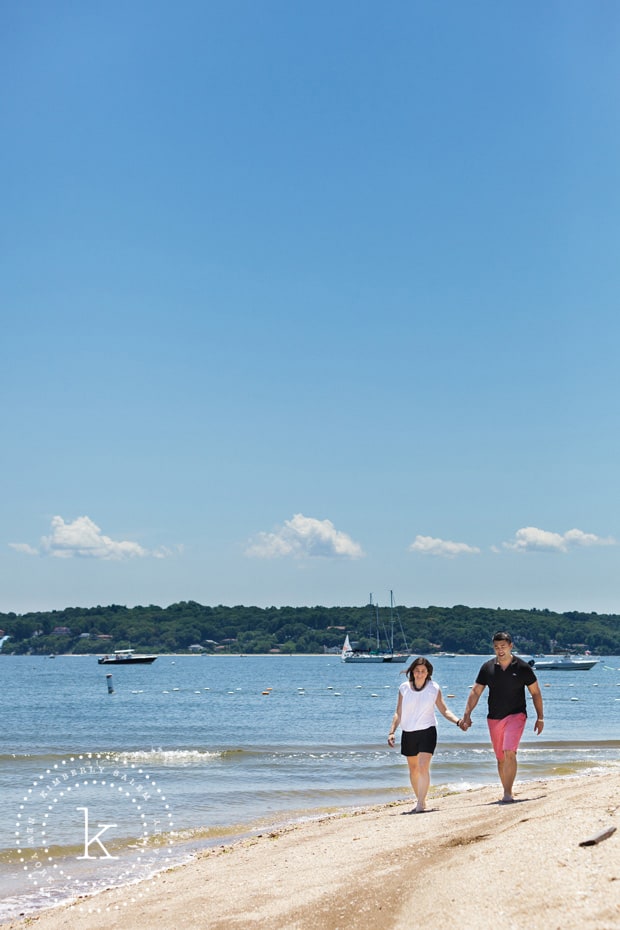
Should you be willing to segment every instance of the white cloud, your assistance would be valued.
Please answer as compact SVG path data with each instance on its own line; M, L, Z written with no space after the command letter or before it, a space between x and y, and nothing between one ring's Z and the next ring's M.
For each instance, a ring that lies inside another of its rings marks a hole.
M464 554L478 554L480 549L465 543L455 542L427 536L417 535L413 543L410 544L409 551L421 553L421 554L445 557L453 557Z
M530 526L517 530L514 540L503 543L504 548L517 551L532 551L565 552L572 548L596 546L616 545L616 540L611 537L603 538L590 533L585 533L578 529L572 529L562 534Z
M346 533L337 530L330 520L319 520L296 513L291 520L287 520L282 527L277 528L275 532L269 533L261 532L249 544L246 550L246 555L261 558L275 558L289 556L297 558L312 557L350 558L354 559L363 557L364 553L360 545L352 540Z
M31 555L38 555L38 550L26 543L11 543L8 545L16 551L26 554Z
M98 526L87 516L78 517L72 522L65 522L61 516L53 516L51 523L51 533L41 538L39 547L35 548L26 543L11 543L10 546L17 551L32 555L50 556L56 558L91 558L105 560L118 560L149 557L164 558L170 554L168 550L162 549L154 551L145 549L136 542L115 540L103 534Z

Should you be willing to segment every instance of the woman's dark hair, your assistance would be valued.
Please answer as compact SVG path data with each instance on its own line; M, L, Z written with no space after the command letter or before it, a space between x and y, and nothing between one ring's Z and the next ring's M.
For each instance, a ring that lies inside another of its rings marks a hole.
M407 676L411 684L414 685L414 668L417 666L422 665L426 667L428 674L425 684L432 678L433 666L427 658L423 657L417 657L408 667L404 672Z

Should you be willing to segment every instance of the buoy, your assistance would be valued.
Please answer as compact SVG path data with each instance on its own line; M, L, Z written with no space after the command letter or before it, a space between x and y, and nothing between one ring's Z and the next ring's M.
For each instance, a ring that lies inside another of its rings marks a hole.
M269 689L267 690L262 691L262 695L268 695L270 694L270 690Z
M454 698L455 696L455 694L448 694L447 697L450 698Z
M114 693L114 691L112 679L112 675L110 674L106 674L107 686L108 693L110 694Z

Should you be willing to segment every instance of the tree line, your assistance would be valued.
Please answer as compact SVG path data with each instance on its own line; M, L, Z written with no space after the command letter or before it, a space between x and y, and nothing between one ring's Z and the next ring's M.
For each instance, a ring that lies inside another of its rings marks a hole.
M406 647L416 654L443 652L489 654L492 633L503 629L511 633L519 651L525 653L590 651L599 655L620 655L620 615L571 611L559 613L537 608L514 610L462 606L397 607L393 611L370 604L362 607L300 607L206 606L193 601L183 601L164 608L155 605L130 607L115 605L24 613L0 613L0 639L5 636L1 654L99 654L127 648L154 653L181 653L195 651L255 654L273 652L313 654L341 648L346 634L358 649L376 649L378 628L381 649L393 637L395 650Z

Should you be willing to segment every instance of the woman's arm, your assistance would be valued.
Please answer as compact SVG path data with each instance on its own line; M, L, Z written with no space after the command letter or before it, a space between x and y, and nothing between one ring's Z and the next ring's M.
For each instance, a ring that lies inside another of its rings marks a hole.
M447 707L445 703L440 689L439 688L435 703L436 707L445 718L458 726L460 722L459 718L451 711Z
M389 746L394 746L395 738L395 732L400 722L402 707L402 694L399 693L397 705L392 721L389 734L387 740Z

